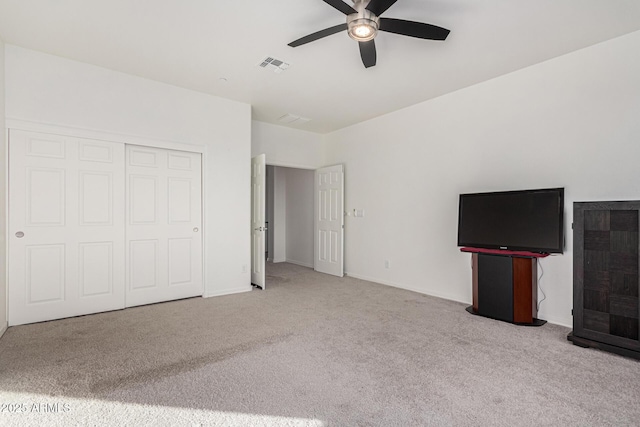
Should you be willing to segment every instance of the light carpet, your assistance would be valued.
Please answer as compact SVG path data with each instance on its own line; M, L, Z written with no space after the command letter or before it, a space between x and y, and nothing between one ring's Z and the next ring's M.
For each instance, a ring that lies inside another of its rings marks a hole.
M0 341L0 425L183 425L240 426L603 426L640 425L640 362L596 350L575 347L565 339L569 329L549 324L539 328L517 326L468 314L462 304L347 277L337 278L302 267L285 263L268 265L267 290L207 299L198 298L11 328Z

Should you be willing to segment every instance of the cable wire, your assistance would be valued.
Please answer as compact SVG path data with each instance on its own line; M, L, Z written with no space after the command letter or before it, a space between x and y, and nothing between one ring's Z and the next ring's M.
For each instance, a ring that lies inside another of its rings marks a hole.
M539 310L541 303L546 299L546 295L542 288L540 284L542 278L544 274L540 260L540 258L537 258L537 263L541 273L539 277L538 278L538 287L542 294L543 294L543 299L538 302L537 303L537 310Z

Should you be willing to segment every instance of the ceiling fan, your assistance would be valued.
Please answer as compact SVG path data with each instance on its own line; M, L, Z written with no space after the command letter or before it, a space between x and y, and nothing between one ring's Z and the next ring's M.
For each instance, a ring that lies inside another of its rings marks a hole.
M347 30L350 37L358 42L361 56L365 69L376 65L377 55L374 40L378 31L384 31L412 37L433 40L445 40L451 30L424 23L390 18L383 18L379 16L398 0L354 0L353 7L341 0L322 0L346 15L346 23L337 25L305 36L288 44L292 47L296 47L342 31Z

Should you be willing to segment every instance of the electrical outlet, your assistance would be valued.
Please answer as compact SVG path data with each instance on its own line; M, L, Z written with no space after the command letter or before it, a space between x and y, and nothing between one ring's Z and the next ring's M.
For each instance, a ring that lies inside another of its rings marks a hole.
M385 269L390 269L390 262L389 260L386 260L384 261Z
M247 266L248 265L244 264L242 266L242 271L243 273L247 273Z

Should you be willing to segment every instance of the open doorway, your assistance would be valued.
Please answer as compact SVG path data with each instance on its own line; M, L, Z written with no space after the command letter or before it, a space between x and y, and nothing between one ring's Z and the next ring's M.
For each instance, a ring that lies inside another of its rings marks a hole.
M265 246L266 250L267 270L272 263L286 262L312 268L314 267L314 170L267 165L266 170L266 214L267 230Z
M265 289L267 267L277 263L286 262L313 269L319 272L341 277L344 275L344 166L340 164L316 169L306 169L266 164L265 153L252 158L252 256L251 284L259 288Z

